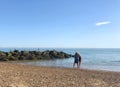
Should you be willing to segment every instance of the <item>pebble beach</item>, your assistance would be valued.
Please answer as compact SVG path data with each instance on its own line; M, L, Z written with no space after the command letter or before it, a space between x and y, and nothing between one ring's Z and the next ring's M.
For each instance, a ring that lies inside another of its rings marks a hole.
M101 71L89 70L73 68L65 68L49 67L37 66L27 65L13 64L15 63L0 62L0 87L120 87L120 72Z

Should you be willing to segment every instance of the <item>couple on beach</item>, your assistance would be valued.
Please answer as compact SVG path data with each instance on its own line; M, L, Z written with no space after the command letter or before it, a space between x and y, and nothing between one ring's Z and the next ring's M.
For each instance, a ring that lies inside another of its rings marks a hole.
M73 69L75 66L75 64L77 64L77 68L80 68L81 62L82 60L80 55L77 51L74 56L74 60Z

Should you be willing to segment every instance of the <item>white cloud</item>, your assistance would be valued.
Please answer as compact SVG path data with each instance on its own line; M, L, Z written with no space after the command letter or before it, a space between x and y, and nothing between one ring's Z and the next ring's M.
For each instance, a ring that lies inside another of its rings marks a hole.
M103 21L105 22L100 22L96 23L96 26L99 26L108 24L112 23L109 21Z

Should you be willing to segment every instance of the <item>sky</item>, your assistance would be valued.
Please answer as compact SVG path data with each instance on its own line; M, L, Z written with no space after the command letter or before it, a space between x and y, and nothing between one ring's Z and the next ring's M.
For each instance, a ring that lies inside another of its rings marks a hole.
M120 48L120 0L0 0L0 47L36 47L61 48Z

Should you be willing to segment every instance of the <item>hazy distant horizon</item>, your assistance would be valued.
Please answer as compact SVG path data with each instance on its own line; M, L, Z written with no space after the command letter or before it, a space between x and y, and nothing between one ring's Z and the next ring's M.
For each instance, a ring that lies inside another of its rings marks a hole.
M109 47L104 48L100 48L90 47L0 47L1 48L33 48L40 49L45 48L45 49L49 48L47 49L51 48L49 49L53 48L54 50L54 48L63 49L120 49L120 48L109 48L111 47L107 48Z

